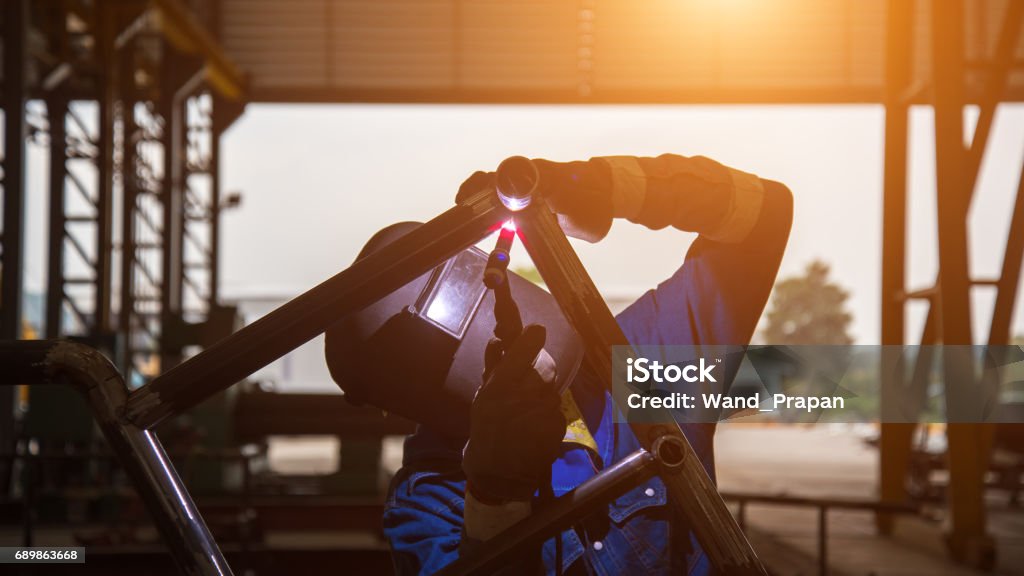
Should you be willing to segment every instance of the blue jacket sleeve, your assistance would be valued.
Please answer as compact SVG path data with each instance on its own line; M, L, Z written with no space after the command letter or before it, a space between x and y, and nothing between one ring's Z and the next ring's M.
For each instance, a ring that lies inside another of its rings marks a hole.
M647 345L745 345L749 343L771 290L788 237L792 218L792 197L790 191L780 183L762 179L764 194L757 221L745 239L737 243L720 242L701 234L692 244L681 267L655 289L646 293L619 315L619 322L631 343Z
M384 533L391 547L396 574L405 575L432 574L457 558L462 529L465 483L460 473L403 468L394 479L385 506L383 521Z

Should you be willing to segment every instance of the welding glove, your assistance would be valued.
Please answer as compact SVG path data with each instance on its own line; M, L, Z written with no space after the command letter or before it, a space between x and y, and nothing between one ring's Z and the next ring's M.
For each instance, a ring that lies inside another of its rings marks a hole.
M610 165L598 157L587 161L555 162L543 159L534 159L540 178L539 192L545 197L551 209L555 212L560 226L567 235L590 242L597 242L606 236L611 226L613 217L612 174Z
M757 176L733 169L703 156L687 157L671 154L664 154L657 157L610 156L593 158L585 162L554 162L542 159L533 160L540 174L541 189L566 234L592 242L602 239L608 233L613 218L624 218L652 229L660 229L669 226L700 234L713 240L729 243L742 241L751 230L760 211L764 192L763 183Z
M468 490L477 501L487 504L500 504L512 501L529 501L542 483L549 482L550 466L558 455L565 430L565 421L561 412L554 362L543 349L546 333L541 325L530 325L505 349L501 340L491 340L486 349L484 383L477 392L471 407L469 440L464 450L462 467L467 479Z

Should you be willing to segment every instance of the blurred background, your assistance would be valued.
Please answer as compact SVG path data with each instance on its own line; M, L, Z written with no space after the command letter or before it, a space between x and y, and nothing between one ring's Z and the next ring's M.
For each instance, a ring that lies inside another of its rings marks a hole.
M347 267L370 234L393 221L429 219L450 207L462 180L514 154L568 161L602 155L703 155L790 186L796 201L792 236L755 342L774 344L1024 344L1020 273L1024 250L1024 42L1024 2L1012 0L289 0L5 0L2 18L3 179L0 338L72 338L104 351L134 389ZM1024 516L1019 505L1024 463L1023 425L814 425L720 424L716 444L720 488L774 574L1024 574ZM340 562L361 573L388 573L391 563L379 530L382 499L412 423L346 402L326 372L320 336L269 364L251 377L158 428L158 434L237 574L319 573ZM164 546L95 425L88 405L67 389L22 386L0 394L0 545L87 545L89 573L174 573ZM573 243L612 310L620 310L677 269L693 236L675 231L654 232L619 221L601 244ZM511 267L535 275L526 253L516 250ZM1024 384L1003 396L1013 410L1024 404ZM903 377L878 374L878 387L906 385ZM926 378L940 378L941 366L921 366Z

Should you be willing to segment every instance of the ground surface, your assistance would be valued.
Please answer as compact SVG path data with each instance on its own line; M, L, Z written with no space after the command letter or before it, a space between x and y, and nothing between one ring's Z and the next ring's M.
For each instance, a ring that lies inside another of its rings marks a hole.
M716 455L720 486L723 491L752 492L798 496L847 498L874 498L877 482L877 452L862 441L864 437L874 433L870 429L847 427L772 427L732 424L719 427L716 442ZM873 517L868 512L834 511L828 515L830 574L891 576L932 575L963 575L979 573L951 563L941 548L941 523L910 520L903 523L896 540L875 536ZM813 509L750 505L747 515L750 538L760 554L779 575L817 574L817 512ZM989 497L990 530L997 541L999 561L995 573L1008 576L1024 574L1024 510L1008 508L1005 494L994 493Z

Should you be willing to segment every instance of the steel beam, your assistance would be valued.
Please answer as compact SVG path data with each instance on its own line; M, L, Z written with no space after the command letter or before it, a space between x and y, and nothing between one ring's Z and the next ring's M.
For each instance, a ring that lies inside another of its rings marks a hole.
M27 8L24 0L9 0L4 4L3 33L3 100L4 122L3 190L3 226L0 246L0 338L21 338L23 274L23 256L26 124L25 119L25 32L27 24ZM0 389L0 449L11 449L15 440L14 413L15 391L8 389ZM0 495L7 495L12 480L12 469L9 463L0 463Z
M1024 164L1019 179L1014 208L1011 216L1004 257L997 286L997 292L988 339L988 346L1002 346L1010 343L1010 327L1021 276L1022 261L1024 261Z
M182 74L182 67L192 68L186 60L177 56L169 43L165 43L162 63L160 98L158 109L163 121L163 130L161 142L163 151L163 177L160 183L163 209L162 232L162 267L160 293L161 305L160 370L165 371L180 363L181 349L169 346L169 334L181 320L181 297L183 281L182 254L182 233L184 205L182 195L183 164L185 160L184 141L184 112L179 90L191 79Z
M47 101L50 137L50 173L49 178L50 202L47 291L46 298L46 338L56 338L62 335L62 321L65 295L64 284L64 248L66 229L66 203L65 195L67 150L66 133L66 118L68 101L59 94Z
M96 166L97 170L96 263L96 306L94 331L98 334L105 334L113 330L111 314L112 303L113 203L115 102L117 98L120 71L115 46L114 10L109 2L101 2L96 5L94 38L97 60L100 65L97 71L97 89L98 121Z
M979 115L966 160L967 202L966 210L970 210L980 172L980 168L999 102L1007 96L1010 72L1013 67L1015 54L1024 20L1024 2L1009 2L1006 9L992 59L988 67L988 73L985 79L983 91L978 99ZM937 343L941 332L937 326L937 302L933 298L929 303L926 323L933 330L925 329L925 335L933 335L934 338L922 339L920 343L924 345ZM939 293L940 278L937 276L932 289ZM892 0L899 4L899 0Z
M994 543L987 533L984 497L984 476L988 466L988 454L985 428L979 424L955 423L975 421L976 404L979 397L969 383L975 382L973 358L968 348L949 345L972 345L967 220L972 180L967 173L969 158L963 144L964 68L964 0L947 0L932 5L932 60L936 153L936 191L938 222L940 323L945 350L943 356L943 375L945 382L958 384L946 386L947 429L950 478L949 505L952 523L948 544L953 557L972 565L985 566L994 561Z
M130 87L122 85L119 91L122 96L120 112L123 137L123 152L121 158L122 186L120 273L120 299L118 319L119 323L118 330L122 337L120 356L122 364L120 369L129 383L135 370L133 359L134 340L135 298L134 290L136 281L135 264L137 254L136 241L136 211L138 203L137 182L138 177L135 168L137 148L132 140L137 129L135 116L133 91ZM129 75L127 70L123 70L121 76L122 83L126 83L124 78Z
M967 173L972 193L976 184L982 160L998 104L1006 94L1024 19L1024 2L1014 1L1007 4L992 60L988 67L983 90L979 103L979 116L972 139L967 164Z
M155 0L154 4L162 16L160 20L161 31L168 40L173 43L178 50L198 56L206 62L206 80L225 97L234 100L240 100L245 92L245 77L239 69L224 53L211 34L199 25L186 7L178 0Z
M210 267L210 291L209 300L211 304L219 302L220 288L219 278L220 264L220 222L223 198L220 175L221 157L220 148L222 135L244 112L245 104L220 98L217 94L211 94L212 102L210 136L211 140L210 159L211 189L211 216L210 245L211 258Z
M220 263L220 220L222 212L221 207L220 158L220 148L222 131L218 122L218 115L219 101L215 96L211 95L212 110L210 119L210 151L209 155L210 189L210 215L211 219L209 236L210 246L209 278L208 282L208 300L211 307L219 303L220 285L219 281Z
M3 219L2 254L0 258L0 272L2 276L0 283L0 338L19 338L21 334L23 283L23 254L25 207L24 203L25 187L25 153L27 130L25 119L26 88L25 83L25 32L27 28L27 7L24 0L9 0L5 5L3 40L4 75L3 82L4 139L3 176Z
M628 341L560 227L555 216L543 202L539 207L535 201L516 222L525 248L569 322L587 345L586 358L614 400L623 407L622 397L617 399L611 383L613 346L629 346ZM669 493L669 501L674 511L687 521L716 571L720 573L741 576L766 575L766 569L758 558L724 502L700 460L670 413L666 410L652 419L657 425L630 423L631 428L641 446L657 454L656 444L667 439L676 443L681 454L681 466L671 471L664 471L660 476Z
M903 297L906 279L907 169L908 139L908 104L903 95L911 76L914 3L901 0L888 0L886 50L886 91L882 261L881 290L881 345L900 345L904 342L905 322L905 307ZM911 424L882 424L879 447L879 476L880 498L883 502L897 503L907 499L906 480L915 425ZM903 377L903 354L893 349L885 349L880 372L883 409L905 384ZM892 527L892 515L880 511L876 516L876 525L880 532L889 533Z

